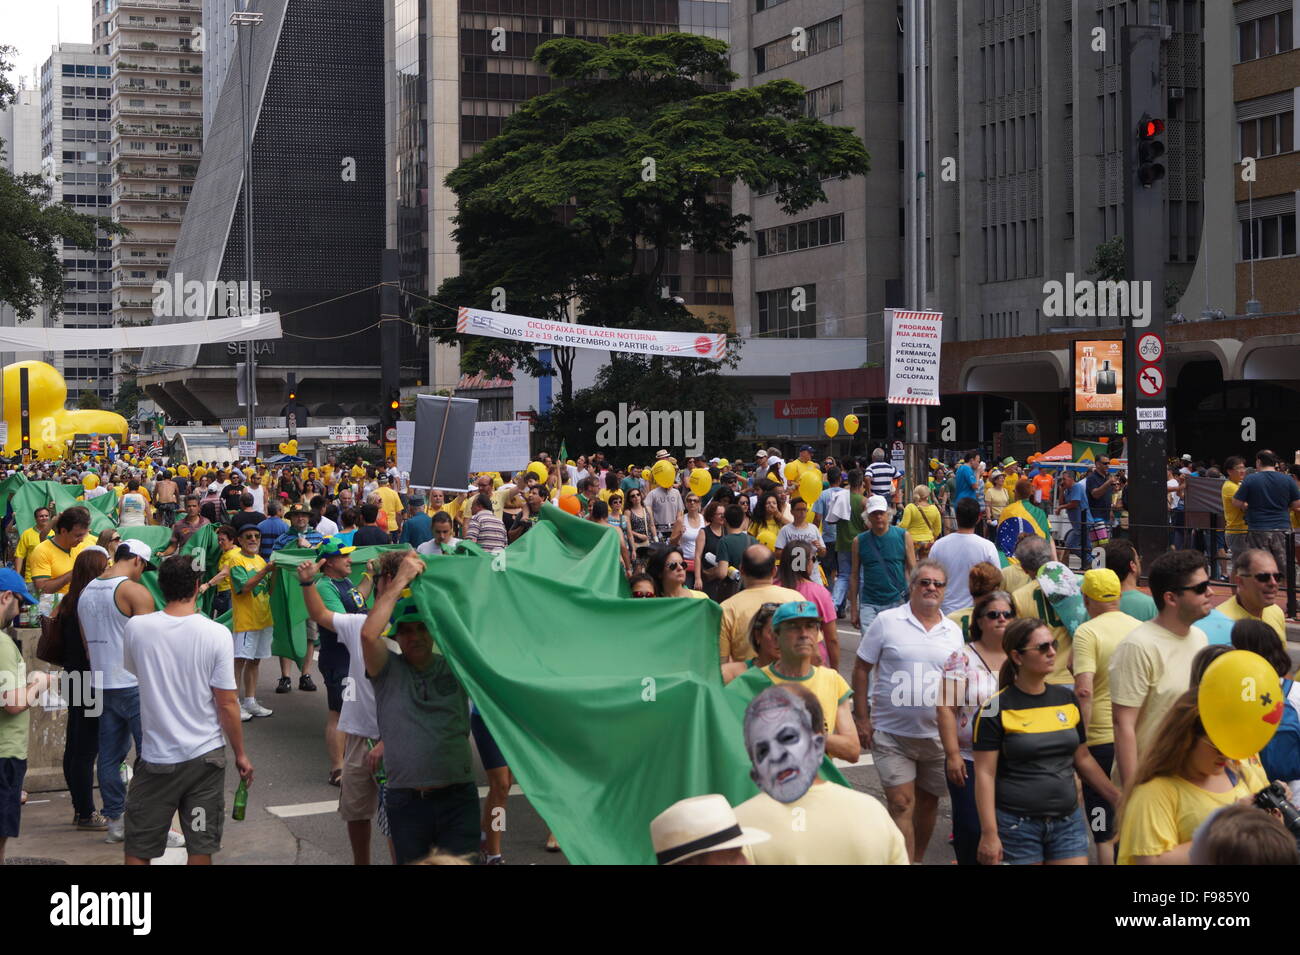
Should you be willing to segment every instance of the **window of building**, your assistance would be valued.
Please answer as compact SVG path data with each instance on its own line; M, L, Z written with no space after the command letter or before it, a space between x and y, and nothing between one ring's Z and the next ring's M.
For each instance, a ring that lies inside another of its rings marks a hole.
M843 214L824 217L764 229L756 231L757 255L762 256L791 252L843 242Z
M1292 12L1288 10L1238 24L1239 62L1245 62L1291 50L1293 46Z
M1244 261L1296 255L1296 214L1287 214L1266 216L1240 222L1241 258Z
M840 111L843 107L843 82L837 82L819 88L807 91L805 106L807 115L811 118L820 118Z
M758 336L763 337L798 338L815 338L817 325L816 308L816 284L805 285L762 292L757 294Z
M1260 158L1293 151L1293 132L1294 110L1239 122L1240 140L1240 158L1251 157Z
M805 49L799 50L794 49L795 37L789 34L755 49L755 72L760 73L774 69L838 46L842 43L842 18L836 17L806 28L804 38Z

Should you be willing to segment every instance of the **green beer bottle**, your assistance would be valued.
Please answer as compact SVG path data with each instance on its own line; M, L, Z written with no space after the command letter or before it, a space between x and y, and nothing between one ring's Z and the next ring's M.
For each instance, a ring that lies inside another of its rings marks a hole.
M248 789L247 784L242 778L235 793L232 819L236 821L242 821L245 819L248 796Z

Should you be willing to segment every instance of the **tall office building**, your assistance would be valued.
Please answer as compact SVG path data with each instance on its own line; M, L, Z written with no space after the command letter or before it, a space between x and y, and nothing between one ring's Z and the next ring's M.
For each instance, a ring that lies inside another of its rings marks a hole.
M107 217L110 210L110 112L111 84L109 59L86 44L65 43L55 47L40 69L40 142L42 174L52 178L53 200L65 203L78 213ZM108 236L99 236L94 248L82 249L63 244L64 287L62 309L43 323L53 327L93 329L111 326L112 253ZM65 376L71 402L83 392L92 392L107 403L113 392L111 353L105 350L81 350L41 355Z
M93 40L96 52L108 58L112 73L112 218L132 230L129 236L115 238L112 247L112 313L115 326L145 325L153 322L153 283L166 278L202 153L202 0L93 0ZM113 359L115 387L138 369L140 351L116 352Z
M384 0L261 0L248 5L263 21L240 29L204 144L204 155L168 275L171 281L241 283L245 281L244 128L243 95L247 88L252 155L253 263L257 310L280 312L284 338L256 343L258 417L275 418L286 404L289 373L297 377L297 399L314 419L350 417L369 424L378 418L380 393L379 285L385 240ZM142 359L140 386L173 418L237 424L246 412L236 402L236 367L248 355L246 342L147 349ZM166 313L157 320L166 323L222 317L222 301L209 297L204 315ZM403 360L417 361L411 336L402 334L399 351Z
M42 124L40 90L20 87L8 108L0 111L0 138L3 142L0 163L12 175L40 175L42 171ZM42 327L47 319L45 306L38 306L35 313L28 319L20 320L12 306L6 303L0 303L0 327ZM41 352L21 353L0 352L0 367L18 360L43 360L44 356Z
M220 92L231 64L237 40L237 27L230 22L231 14L248 8L249 0L202 0L203 89L202 127L205 138L210 127Z
M739 331L744 337L813 339L868 338L867 354L828 354L826 368L881 360L881 312L887 305L900 304L903 269L901 237L901 28L894 3L876 0L850 5L833 0L739 0L731 6L732 70L741 76L736 85L755 86L777 79L792 80L806 88L806 113L829 124L854 128L871 155L871 171L865 176L822 183L828 200L789 217L778 208L774 192L756 193L742 185L733 190L736 210L751 216L751 243L737 247L732 258Z
M403 287L429 293L460 269L450 221L455 214L455 196L445 185L446 175L500 131L504 122L524 100L551 90L551 80L531 58L539 44L564 35L597 41L612 34L651 34L689 32L729 40L729 0L386 0L390 139L388 241L401 252ZM733 322L730 254L709 255L673 251L664 270L667 288L697 314L718 313ZM432 346L430 383L434 389L455 388L460 379L457 348ZM503 37L506 49L494 49L493 37Z

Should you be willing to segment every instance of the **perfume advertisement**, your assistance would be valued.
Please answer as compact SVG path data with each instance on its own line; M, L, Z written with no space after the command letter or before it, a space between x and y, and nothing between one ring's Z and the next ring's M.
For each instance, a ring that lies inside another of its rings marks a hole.
M1124 344L1122 340L1073 341L1074 393L1074 413L1123 413L1123 374L1122 361Z

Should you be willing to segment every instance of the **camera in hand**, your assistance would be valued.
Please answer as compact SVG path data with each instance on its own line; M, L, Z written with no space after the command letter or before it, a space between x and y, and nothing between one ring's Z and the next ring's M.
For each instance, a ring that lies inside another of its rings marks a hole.
M1297 846L1300 847L1300 812L1290 803L1285 790L1279 782L1274 781L1266 788L1255 794L1254 803L1256 807L1265 810L1275 810L1281 814L1283 823L1297 841Z

